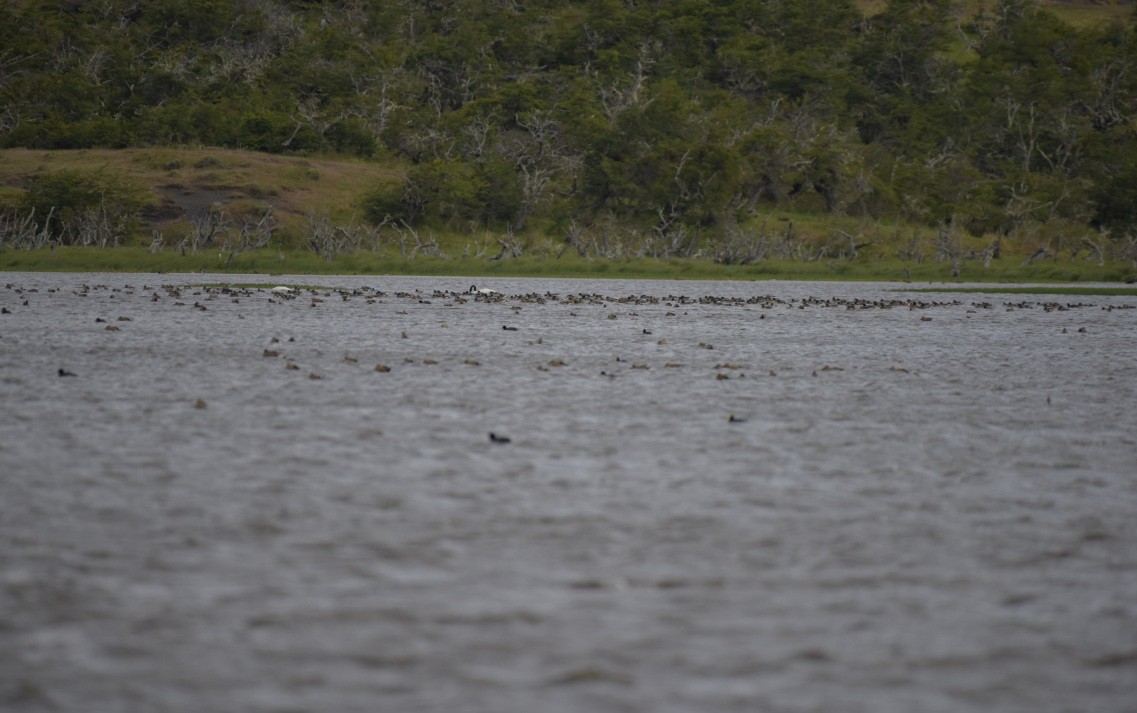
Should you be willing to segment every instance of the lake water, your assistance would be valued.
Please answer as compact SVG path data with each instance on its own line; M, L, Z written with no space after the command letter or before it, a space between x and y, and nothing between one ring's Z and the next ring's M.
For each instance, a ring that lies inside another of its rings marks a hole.
M0 279L0 568L0 708L9 711L823 712L1136 711L1137 700L1137 298L913 293L906 284L492 280L497 297L461 297L469 278L5 274ZM282 295L261 287L202 287L265 283L318 286Z

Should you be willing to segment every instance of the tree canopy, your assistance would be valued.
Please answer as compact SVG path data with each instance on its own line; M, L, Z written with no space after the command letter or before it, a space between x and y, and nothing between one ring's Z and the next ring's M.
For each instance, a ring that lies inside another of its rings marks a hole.
M767 205L959 225L976 234L1000 234L1033 224L1088 226L1121 235L1137 228L1137 44L1133 20L1075 28L1028 0L998 0L985 11L965 12L948 0L889 0L878 14L866 15L850 0L583 0L415 0L328 2L309 0L0 2L0 147L58 148L201 144L278 152L328 152L406 162L404 185L378 190L367 205L374 220L439 221L520 229L535 218L562 222L602 214L645 223L661 234L720 223Z

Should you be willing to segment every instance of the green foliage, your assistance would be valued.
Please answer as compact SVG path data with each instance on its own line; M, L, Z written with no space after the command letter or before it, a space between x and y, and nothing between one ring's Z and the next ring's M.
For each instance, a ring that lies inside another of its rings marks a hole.
M36 176L29 181L19 207L19 211L31 214L38 227L65 243L78 241L77 233L95 217L102 224L118 226L120 240L129 228L126 224L134 220L147 201L145 192L128 181L99 172L91 173L68 170Z
M648 2L543 0L526 4L483 0L423 3L221 2L0 2L0 147L73 148L195 144L300 154L329 153L394 159L412 164L397 200L383 187L369 200L368 215L447 225L524 226L530 220L594 220L609 213L642 226L658 222L700 230L730 216L774 207L917 220L931 226L954 218L973 231L1007 233L1050 220L1110 229L1117 240L1137 228L1133 119L1137 114L1137 25L1118 22L1073 26L1029 0L996 0L968 18L949 0L886 0L881 11L865 17L851 0L761 0Z

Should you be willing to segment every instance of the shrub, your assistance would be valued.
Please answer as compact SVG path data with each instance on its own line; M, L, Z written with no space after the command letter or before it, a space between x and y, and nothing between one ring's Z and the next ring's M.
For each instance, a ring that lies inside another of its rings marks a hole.
M35 176L29 183L21 202L21 209L33 215L39 229L47 232L55 239L65 244L119 243L132 228L140 211L148 200L144 190L123 179L100 172L93 173L70 170Z
M407 208L404 202L404 186L402 182L396 183L386 182L375 186L362 200L362 207L365 218L372 224L382 224L386 219L403 220L407 219Z

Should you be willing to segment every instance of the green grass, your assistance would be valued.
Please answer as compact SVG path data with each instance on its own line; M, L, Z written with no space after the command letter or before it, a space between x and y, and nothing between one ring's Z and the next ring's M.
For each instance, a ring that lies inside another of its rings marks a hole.
M241 254L226 268L217 252L202 252L183 256L170 251L154 253L140 247L95 248L91 247L61 247L53 249L0 251L0 271L119 272L161 273L168 272L199 272L241 274L268 274L446 275L476 277L562 277L664 279L807 280L893 281L966 283L987 282L1069 283L1074 282L1121 282L1137 273L1128 263L1108 263L1102 267L1090 262L1052 261L1023 266L1017 261L996 261L987 269L977 262L964 264L958 277L952 277L947 263L926 262L919 264L892 259L866 257L855 260L803 261L769 260L747 265L720 265L707 260L686 259L592 260L566 253L562 258L532 256L496 261L474 258L445 259L420 257L411 261L371 252L358 252L327 260L307 251L262 249Z

